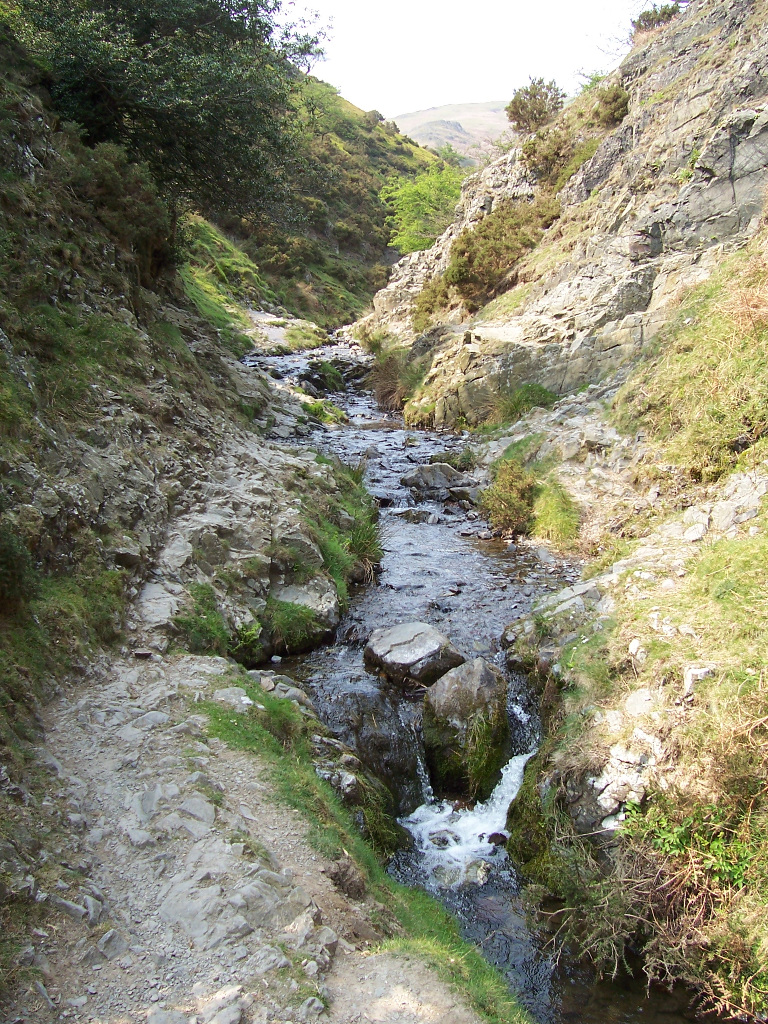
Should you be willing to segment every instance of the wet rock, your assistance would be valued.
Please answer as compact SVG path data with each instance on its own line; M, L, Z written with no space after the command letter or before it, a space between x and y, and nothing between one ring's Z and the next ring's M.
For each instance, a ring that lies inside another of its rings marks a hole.
M435 680L452 668L464 663L465 659L446 636L429 624L421 622L411 622L386 629L374 630L364 652L366 662L382 669L387 676L397 682L410 680L427 684Z
M436 500L443 500L452 494L453 489L473 489L477 487L477 479L457 470L449 464L439 463L433 463L418 466L412 471L401 478L401 484Z
M500 769L508 758L510 733L506 709L507 683L501 672L482 658L477 658L448 672L426 692L424 706L423 729L426 755L431 778L438 790L448 793L459 793L486 798L494 787Z

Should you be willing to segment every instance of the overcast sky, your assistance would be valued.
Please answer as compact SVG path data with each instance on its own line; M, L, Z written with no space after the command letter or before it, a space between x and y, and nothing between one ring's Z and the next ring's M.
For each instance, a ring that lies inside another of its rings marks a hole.
M331 22L331 35L326 45L327 59L314 68L314 74L338 87L343 96L364 110L377 109L387 117L444 104L509 99L515 88L526 83L531 75L554 79L570 93L579 85L578 71L605 70L615 65L626 48L621 45L628 35L631 17L651 3L647 0L422 0L295 0L293 14L316 10L324 23Z

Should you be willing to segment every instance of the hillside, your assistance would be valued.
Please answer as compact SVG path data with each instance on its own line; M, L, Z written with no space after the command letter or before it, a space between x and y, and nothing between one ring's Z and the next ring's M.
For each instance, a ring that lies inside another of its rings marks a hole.
M477 159L478 155L489 151L491 142L497 139L510 128L504 109L508 101L492 101L484 103L451 104L398 115L392 119L404 133L417 141L421 145L435 149L450 144L456 151Z
M397 253L388 246L390 232L385 222L389 212L378 196L390 176L413 176L437 162L437 158L374 114L367 114L339 96L332 86L310 77L302 90L300 103L304 124L301 156L303 163L297 184L298 202L291 218L279 222L271 218L255 222L225 218L221 224L235 235L273 289L279 303L295 315L307 317L330 329L356 318L369 304L374 292L384 284Z

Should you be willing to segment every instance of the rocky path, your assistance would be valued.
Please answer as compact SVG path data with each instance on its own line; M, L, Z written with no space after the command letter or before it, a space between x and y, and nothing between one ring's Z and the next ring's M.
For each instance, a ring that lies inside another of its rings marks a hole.
M194 713L195 700L227 689L231 665L223 659L153 654L149 659L97 663L80 690L58 700L46 713L47 742L40 755L51 778L43 808L51 821L74 830L78 837L67 867L51 874L50 891L37 896L58 906L50 925L31 934L26 959L40 969L40 978L14 1009L18 1021L97 1021L101 1024L242 1024L323 1019L338 1022L475 1022L478 1018L422 963L369 949L381 936L371 922L372 898L355 901L338 891L325 873L328 866L307 842L307 826L298 813L278 804L261 761L206 735L206 716Z

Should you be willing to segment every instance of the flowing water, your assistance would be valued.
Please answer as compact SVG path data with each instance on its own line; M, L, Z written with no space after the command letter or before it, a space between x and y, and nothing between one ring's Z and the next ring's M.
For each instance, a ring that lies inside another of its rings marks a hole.
M685 992L646 991L640 980L629 978L600 983L565 951L555 963L545 927L532 927L523 904L520 879L502 844L508 807L519 790L526 761L535 750L540 735L535 699L524 677L507 672L499 641L505 625L529 611L540 594L565 587L579 578L580 566L566 559L550 565L529 548L515 549L485 536L486 525L468 503L417 501L400 482L402 475L441 452L462 450L467 441L463 436L405 429L400 417L381 413L361 383L366 357L355 347L332 345L320 350L286 356L252 356L246 358L280 380L295 384L312 380L311 363L330 360L350 383L346 391L328 396L348 414L349 422L334 429L317 428L307 443L354 465L365 458L367 486L379 501L385 554L377 584L354 588L350 607L337 632L335 642L311 654L283 661L284 670L309 686L319 715L339 739L353 748L365 765L388 785L398 801L402 824L413 836L412 846L395 854L389 871L402 882L427 889L458 917L464 934L508 977L511 988L541 1024L677 1024L690 1019ZM434 798L424 762L418 703L364 668L363 645L373 629L413 620L429 622L444 632L467 657L484 657L506 672L509 682L508 706L514 753L486 803L460 808Z

